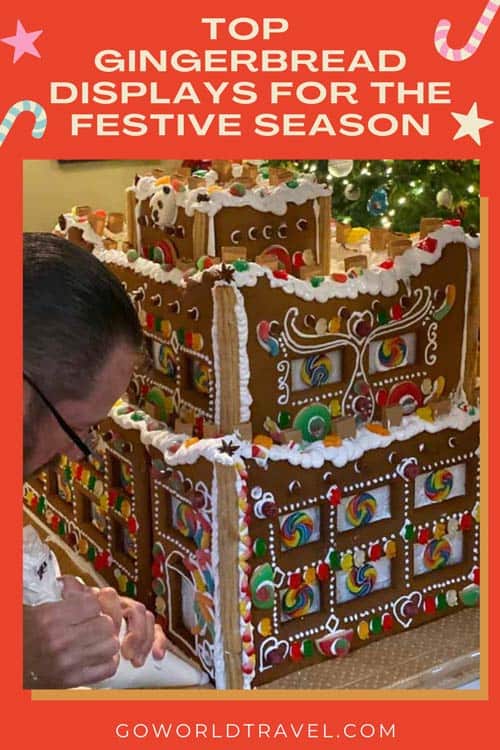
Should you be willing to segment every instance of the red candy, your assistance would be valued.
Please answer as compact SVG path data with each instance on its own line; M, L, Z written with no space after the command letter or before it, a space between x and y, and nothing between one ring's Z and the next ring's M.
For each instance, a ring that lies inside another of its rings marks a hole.
M278 269L273 271L273 276L276 278L286 280L288 279L288 274L285 270L281 269Z
M328 500L331 506L334 507L338 506L340 504L342 496L342 492L338 486L332 486L328 492Z
M369 548L369 556L370 560L375 561L379 559L382 555L382 548L381 544L377 543L372 545Z
M292 643L290 649L290 657L293 661L297 661L301 660L303 656L302 654L301 647L300 643Z
M389 259L388 259L379 264L381 268L385 269L383 270L388 270L392 269L394 265L394 261Z
M473 521L472 517L470 513L465 513L462 517L460 522L460 526L461 530L465 531L469 531L472 527Z
M418 542L421 544L426 544L429 540L431 535L430 530L431 529L426 528L419 530L418 537Z
M302 582L302 577L300 573L293 573L289 575L289 587L293 589L298 589Z
M436 610L436 603L434 597L430 596L424 598L424 612L428 614L433 614Z
M437 246L437 240L434 238L428 236L417 243L417 247L427 252L433 253Z

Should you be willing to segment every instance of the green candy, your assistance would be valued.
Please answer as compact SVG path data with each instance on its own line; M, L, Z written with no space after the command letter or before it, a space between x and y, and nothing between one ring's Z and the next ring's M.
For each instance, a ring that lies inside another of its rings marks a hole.
M261 557L265 555L267 551L267 544L265 540L261 538L257 538L254 543L254 552L257 557Z
M133 249L131 249L127 251L127 255L126 256L128 261L130 262L134 262L138 259L139 255L137 251Z
M311 285L316 288L320 286L323 282L325 277L321 276L313 276L311 279Z
M236 259L232 264L236 271L241 272L247 271L249 268L249 262L243 259Z
M370 620L370 624L369 625L370 631L374 634L379 634L382 630L382 623L381 618L380 616L376 616Z
M291 413L284 411L280 411L277 416L277 421L278 425L281 429L285 429L289 427L291 423Z
M294 428L301 431L303 438L306 442L312 442L323 439L330 432L331 424L331 415L329 410L325 405L315 404L304 408L297 413L293 424Z
M439 593L437 596L436 603L438 611L439 610L443 610L447 608L446 595L443 593Z
M406 541L410 541L414 539L415 535L415 529L413 525L408 523L405 527L404 532L404 537Z
M299 184L298 180L294 179L290 180L291 181L286 182L287 187L292 188L292 189L297 188Z
M250 580L250 589L252 601L255 607L259 609L273 609L275 598L275 591L273 581L273 571L270 563L265 563L255 568Z
M305 640L304 640L302 645L303 655L306 657L312 657L314 653L314 648L313 641L309 639Z
M479 605L480 595L480 588L476 584L472 584L467 586L459 592L460 599L465 606L471 607Z
M330 553L329 560L329 564L331 569L334 570L340 570L341 566L341 557L339 552L337 551L333 551Z

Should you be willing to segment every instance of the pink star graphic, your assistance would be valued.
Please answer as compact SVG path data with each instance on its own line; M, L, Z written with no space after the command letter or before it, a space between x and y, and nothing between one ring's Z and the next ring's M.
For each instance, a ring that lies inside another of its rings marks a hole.
M44 32L41 30L27 32L24 27L21 21L18 20L15 36L8 37L0 39L1 42L14 47L14 52L13 63L15 63L25 54L29 54L39 58L42 57L34 44L35 40Z

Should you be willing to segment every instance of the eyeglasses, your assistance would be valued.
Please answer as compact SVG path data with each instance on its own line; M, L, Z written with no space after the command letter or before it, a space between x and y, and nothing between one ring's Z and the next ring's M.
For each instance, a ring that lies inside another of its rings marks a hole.
M86 442L82 440L79 436L68 424L57 409L28 375L23 370L23 378L37 394L42 401L52 414L61 428L82 453L87 460L91 457L99 458L95 451L96 446L98 442L98 436L90 433L90 439Z

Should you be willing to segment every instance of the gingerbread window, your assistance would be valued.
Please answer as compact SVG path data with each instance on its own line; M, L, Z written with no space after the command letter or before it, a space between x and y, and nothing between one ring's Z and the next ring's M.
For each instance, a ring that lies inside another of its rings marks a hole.
M399 368L413 365L416 359L417 341L416 333L401 334L371 342L369 346L369 373L390 371Z
M296 359L291 361L292 391L299 391L317 387L325 386L340 381L342 377L342 356L340 350L332 350L332 351L310 355L304 358Z

